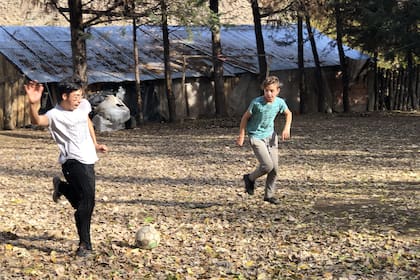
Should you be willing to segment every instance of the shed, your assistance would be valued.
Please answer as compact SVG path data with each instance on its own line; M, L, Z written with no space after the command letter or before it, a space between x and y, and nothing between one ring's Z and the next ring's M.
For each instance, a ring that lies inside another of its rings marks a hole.
M34 26L0 26L0 120L0 129L11 129L29 124L28 109L25 103L23 84L27 79L36 80L45 84L47 89L51 89L61 79L72 74L70 27ZM196 27L170 26L170 32L172 77L176 103L177 116L194 118L214 115L214 99L212 81L211 34L208 27ZM109 26L107 27L92 27L86 30L90 35L87 41L88 73L88 81L90 89L107 89L122 86L130 93L134 90L134 63L132 47L132 26ZM224 27L220 30L224 63L225 93L227 102L228 114L233 116L242 114L250 100L259 94L257 78L258 68L254 27L250 25ZM141 77L142 82L145 120L168 119L167 101L163 88L164 71L162 33L160 26L140 26L137 31ZM263 26L263 34L268 63L271 73L279 76L284 85L283 93L293 111L299 111L299 97L297 93L297 56L296 25L281 27ZM331 73L326 75L332 94L337 87L335 79L339 59L335 41L315 30L315 36L321 62L326 72ZM364 65L368 56L347 47L345 51L347 57ZM307 39L304 46L305 66L309 71L314 65L310 43ZM51 107L55 99L51 94L46 94L44 109ZM134 101L129 98L127 102L131 110L135 110Z

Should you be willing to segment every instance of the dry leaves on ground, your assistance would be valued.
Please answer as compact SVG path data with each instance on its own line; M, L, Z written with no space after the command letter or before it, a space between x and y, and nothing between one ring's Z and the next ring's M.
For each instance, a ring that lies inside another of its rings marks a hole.
M292 132L293 138L280 144L278 189L281 205L274 206L262 201L264 178L258 181L255 196L244 194L242 176L253 168L256 162L249 146L239 148L234 145L240 121L222 119L187 121L181 124L147 124L139 129L98 134L98 139L110 147L110 153L102 155L96 166L97 178L97 200L92 226L95 254L86 259L74 258L77 242L72 209L66 200L56 204L51 199L51 178L61 172L56 162L58 151L47 131L27 129L0 132L0 279L378 279L416 279L419 274L419 192L420 186L419 155L419 114L373 113L360 115L324 116L295 116ZM135 231L150 219L161 235L161 243L153 251L135 248Z

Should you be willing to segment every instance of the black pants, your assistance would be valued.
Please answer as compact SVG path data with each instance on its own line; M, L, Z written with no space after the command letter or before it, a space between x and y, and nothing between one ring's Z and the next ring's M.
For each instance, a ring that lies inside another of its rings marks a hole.
M83 164L76 160L69 159L62 166L62 171L67 181L68 182L60 182L59 191L66 197L76 211L74 213L77 230L81 244L85 244L88 249L92 249L90 234L91 219L95 203L95 173L93 164Z

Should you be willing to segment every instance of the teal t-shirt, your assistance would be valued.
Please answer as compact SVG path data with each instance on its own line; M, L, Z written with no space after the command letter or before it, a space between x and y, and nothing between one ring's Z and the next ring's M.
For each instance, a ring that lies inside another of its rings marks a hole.
M260 96L252 100L252 101L248 108L251 115L250 119L248 121L246 129L249 136L259 139L263 139L271 135L274 131L274 121L278 113L282 113L288 109L286 102L282 98L276 97L272 103L266 103L264 96Z

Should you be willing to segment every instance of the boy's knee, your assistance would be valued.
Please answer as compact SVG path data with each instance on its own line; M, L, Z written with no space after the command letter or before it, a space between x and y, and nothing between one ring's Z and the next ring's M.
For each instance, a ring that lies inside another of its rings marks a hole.
M269 172L272 174L276 176L277 176L277 168L276 167L272 167L274 168Z
M272 171L274 167L273 164L263 164L262 166L261 164L261 169L264 173L268 173Z

